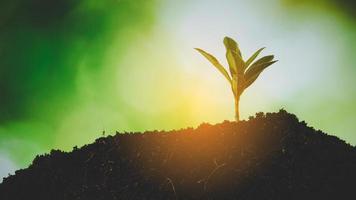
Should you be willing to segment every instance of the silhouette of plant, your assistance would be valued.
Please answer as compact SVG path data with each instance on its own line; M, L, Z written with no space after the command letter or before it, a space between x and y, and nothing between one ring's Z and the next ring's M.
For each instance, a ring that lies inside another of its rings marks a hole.
M194 48L198 51L214 65L223 75L227 79L231 86L235 101L235 115L236 121L239 121L239 103L240 97L244 90L250 86L258 77L264 69L276 62L278 60L273 60L275 56L271 55L265 56L259 59L255 62L253 62L264 48L261 48L254 53L251 57L244 61L237 43L231 38L225 37L223 41L226 48L226 56L228 63L229 67L230 75L214 56L210 54L199 48Z

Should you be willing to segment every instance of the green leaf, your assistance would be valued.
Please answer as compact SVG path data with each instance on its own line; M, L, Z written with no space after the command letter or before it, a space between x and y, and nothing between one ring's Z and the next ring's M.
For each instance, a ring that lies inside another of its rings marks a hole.
M251 71L252 69L253 71L253 68L261 64L269 62L273 60L274 56L272 55L267 55L269 56L265 56L259 59L251 65L245 69L244 74L245 76L246 74L246 73Z
M251 77L261 72L266 68L276 62L278 61L267 61L269 62L259 63L255 63L249 67L247 71L246 71L244 75L245 79L246 80L247 80Z
M265 47L264 47L262 48L261 48L254 53L246 62L245 67L246 65L246 68L254 61L263 49L265 49Z
M236 76L232 78L232 81L231 88L234 95L235 96L237 96L238 92L237 89L238 91L238 83L237 76Z
M228 73L225 69L219 62L215 57L201 49L197 48L195 48L195 49L211 62L223 75L229 82L231 85L232 83L231 79Z
M274 55L267 55L269 56L265 56L259 59L250 66L251 68L253 65L257 65L263 63L269 62L273 60L274 59Z
M244 85L244 89L248 88L258 77L260 74L260 73L252 77L248 80L246 81Z
M245 64L242 58L241 57L241 53L238 47L238 44L232 39L228 37L225 37L224 40L224 44L226 48L226 57L228 62L231 75L234 76L238 74L242 74Z
M237 64L236 55L234 55L232 51L228 50L227 50L226 54L226 58L229 66L230 73L232 77L237 75L238 71L237 68L238 70Z
M254 63L246 72L244 78L245 79L244 88L246 88L248 87L257 79L261 72L269 66L278 61L276 60L277 61L272 61L261 63Z
M236 41L235 42L232 38L228 37L224 37L224 40L223 41L226 48L226 50L230 50L239 54L240 56L241 57L242 57L241 54L240 50Z

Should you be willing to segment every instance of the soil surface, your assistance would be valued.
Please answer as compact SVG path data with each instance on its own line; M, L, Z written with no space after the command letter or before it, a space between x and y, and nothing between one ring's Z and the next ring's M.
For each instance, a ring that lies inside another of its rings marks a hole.
M13 175L6 178L0 186L0 200L24 200L28 199L45 200L70 200L159 199L236 199L247 200L322 199L356 199L356 148L335 137L316 130L299 121L295 116L282 110L277 113L259 113L247 121L235 122L225 122L215 125L203 124L198 127L166 132L154 131L142 133L122 133L97 139L94 143L78 148L74 148L71 153L53 150L49 154L37 156L27 169L19 170Z

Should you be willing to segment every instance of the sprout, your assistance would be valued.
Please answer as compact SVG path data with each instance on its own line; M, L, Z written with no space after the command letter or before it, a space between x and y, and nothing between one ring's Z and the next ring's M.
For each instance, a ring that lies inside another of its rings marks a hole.
M226 57L228 62L230 74L225 69L214 56L210 54L199 48L194 48L198 51L214 65L223 75L227 80L231 86L235 101L235 115L236 121L239 121L239 103L240 97L244 90L250 86L258 77L264 69L276 62L273 55L269 55L261 58L254 62L253 62L264 48L261 48L254 53L251 57L244 61L237 43L231 38L225 37L223 42L226 48Z

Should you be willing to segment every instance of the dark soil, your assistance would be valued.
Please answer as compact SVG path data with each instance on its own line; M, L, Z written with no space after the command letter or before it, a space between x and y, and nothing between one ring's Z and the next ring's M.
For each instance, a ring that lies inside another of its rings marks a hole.
M7 200L63 200L79 199L84 200L140 199L247 199L261 200L266 199L273 200L286 199L356 199L356 148L335 137L309 127L303 122L299 122L296 116L282 110L277 113L258 114L247 121L235 122L225 122L215 125L203 124L196 129L188 129L166 132L125 133L98 139L92 144L73 149L70 153L54 150L49 155L37 156L29 168L17 171L15 175L5 178L0 187L0 200Z

